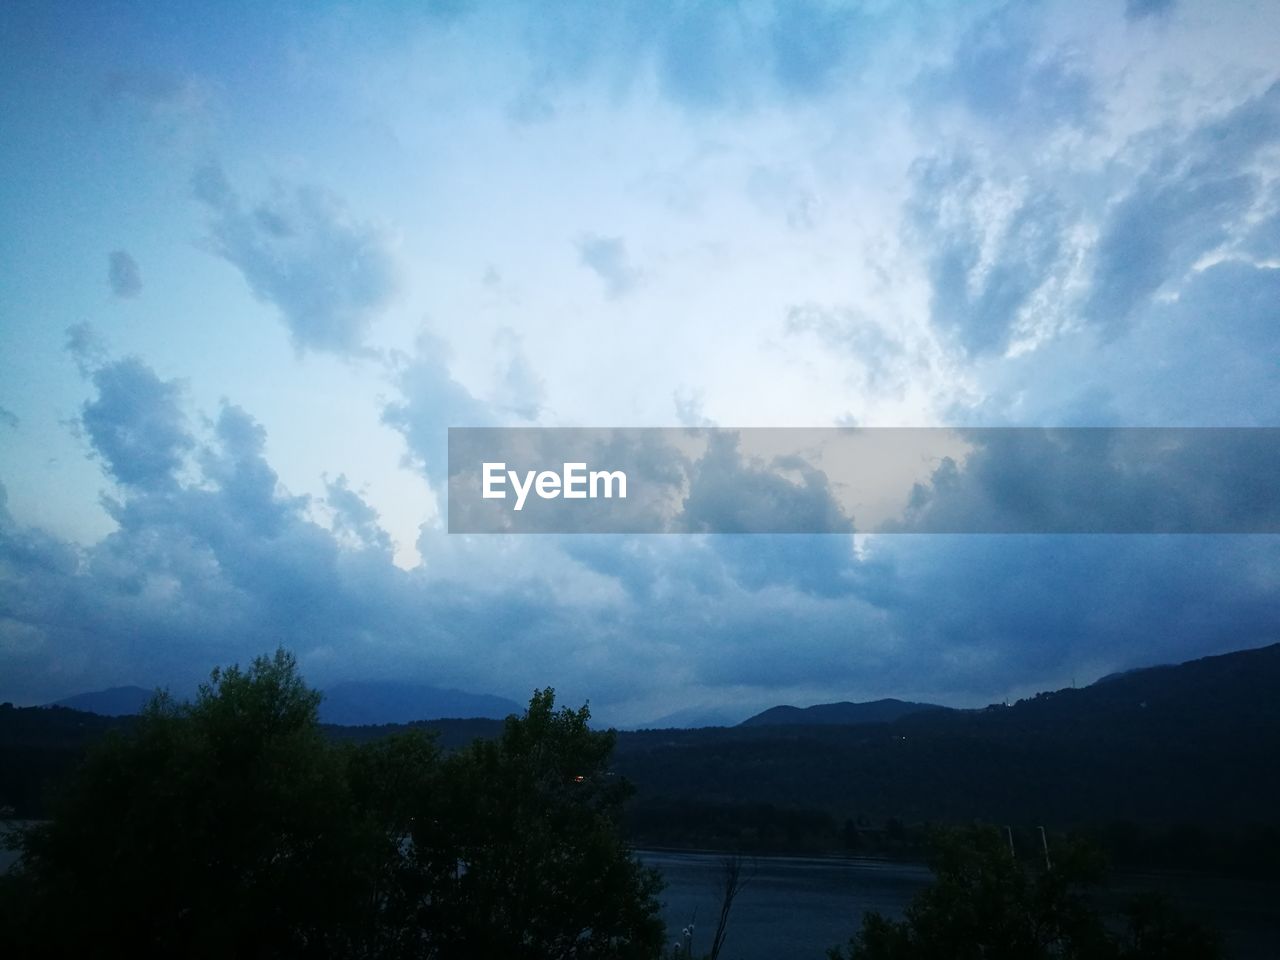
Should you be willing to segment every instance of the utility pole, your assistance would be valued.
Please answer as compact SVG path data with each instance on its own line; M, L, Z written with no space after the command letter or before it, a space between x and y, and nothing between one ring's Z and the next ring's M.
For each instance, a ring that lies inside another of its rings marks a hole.
M1040 826L1039 831L1042 842L1045 860L1046 870L1051 871L1052 867L1045 829L1044 826Z

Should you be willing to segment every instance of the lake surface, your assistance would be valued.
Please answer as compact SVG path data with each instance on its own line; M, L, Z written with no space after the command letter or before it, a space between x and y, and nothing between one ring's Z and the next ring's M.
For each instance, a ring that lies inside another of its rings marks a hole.
M829 947L845 944L859 927L864 912L873 910L898 918L913 896L931 882L932 874L922 865L863 860L768 857L744 861L744 875L755 873L735 901L721 960L772 960L788 958L823 960ZM641 851L638 856L647 865L660 869L666 881L663 916L673 941L696 914L694 954L710 950L721 902L721 867L723 854Z
M722 960L825 960L827 948L844 944L859 929L863 913L872 910L897 918L915 894L933 880L930 871L922 865L869 860L763 857L744 861L744 872L756 871L734 903ZM1099 898L1108 913L1128 895L1145 889L1167 893L1175 903L1224 932L1229 957L1239 960L1277 960L1280 956L1280 882L1255 881L1163 873L1115 876L1111 889ZM659 898L664 901L663 917L672 941L696 913L694 953L709 951L720 907L722 854L655 851L638 851L639 859L662 872L668 886Z

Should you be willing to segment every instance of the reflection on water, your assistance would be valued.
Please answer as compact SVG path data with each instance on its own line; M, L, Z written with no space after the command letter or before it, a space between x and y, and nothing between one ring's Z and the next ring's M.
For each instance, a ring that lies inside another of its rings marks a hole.
M823 958L828 947L844 943L859 928L864 911L874 910L897 917L914 895L931 881L931 874L924 866L869 860L816 859L770 857L744 863L744 875L755 874L735 901L722 960L774 960L778 958ZM696 915L695 954L709 950L720 905L721 855L677 852L640 851L641 861L660 870L668 884L661 897L664 902L663 916L670 932L678 931Z

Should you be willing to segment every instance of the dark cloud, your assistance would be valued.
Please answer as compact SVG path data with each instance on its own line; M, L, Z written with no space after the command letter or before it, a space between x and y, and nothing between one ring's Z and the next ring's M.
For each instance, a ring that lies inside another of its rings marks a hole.
M578 250L581 263L595 273L604 283L607 294L614 299L631 291L641 278L639 272L631 265L624 240L620 237L610 237L588 234L578 242Z
M447 344L432 334L423 331L419 336L414 355L396 359L392 376L400 397L386 404L383 411L383 421L404 435L408 450L408 459L419 466L434 483L443 484L447 477L447 432L449 427L488 426L494 422L493 411L451 376Z
M1077 426L1172 425L1216 427L1227 425L1280 426L1280 388L1276 360L1280 353L1280 270L1229 258L1190 274L1176 299L1158 300L1137 311L1128 327L1100 349L1094 330L1086 328L1058 338L1051 346L1006 359L988 374L983 401L975 407L956 406L947 413L947 422L988 426L1002 424Z
M1021 312L1036 291L1053 276L1063 256L1064 213L1050 192L1036 192L1022 200L1006 221L992 223L983 208L983 189L989 186L968 159L932 160L918 162L913 172L913 192L907 208L909 226L924 247L931 289L930 310L932 323L971 355L1003 352L1008 346Z
M676 528L696 532L712 532L720 534L813 531L829 533L852 532L852 523L834 499L827 476L799 456L772 458L768 463L754 464L742 456L737 435L727 431L708 431L708 450L691 464L689 490Z
M389 534L379 526L379 513L357 493L350 488L345 475L340 475L336 480L326 484L327 495L326 502L333 512L335 532L348 536L364 547L377 549L388 553L394 548Z
M116 682L193 684L211 664L246 658L281 643L297 651L312 682L396 676L521 697L533 686L554 682L569 698L590 697L601 719L644 719L690 706L738 704L743 715L780 701L905 696L976 704L1121 668L1217 652L1271 639L1280 604L1271 586L1280 574L1280 545L1266 537L879 537L855 551L851 536L453 538L423 532L424 567L408 573L393 566L371 508L339 479L325 498L336 519L332 530L314 522L307 498L288 495L264 457L264 431L243 411L228 404L194 454L189 480L125 488L121 500L108 502L117 530L85 549L15 523L0 498L0 697L30 703ZM142 422L170 409L172 399L160 392Z
M103 458L108 471L120 484L142 488L158 488L172 485L185 456L193 446L181 405L182 388L177 381L163 381L141 360L131 357L103 365L91 374L98 396L82 406L80 421L97 454Z
M1228 241L1260 194L1260 181L1249 167L1260 150L1280 139L1280 82L1218 119L1201 126L1182 142L1165 148L1135 185L1108 213L1094 255L1095 264L1089 293L1081 309L1085 319L1113 337L1128 325L1133 313L1165 284L1179 281L1199 257Z
M1280 475L1280 432L1273 429L1014 429L961 431L974 446L961 466L949 457L943 459L928 483L915 485L903 530L933 533L1280 533L1280 499L1275 494L1275 477Z
M239 270L256 297L277 307L297 349L357 353L375 316L387 305L397 285L396 268L384 235L371 225L354 220L337 200L316 188L278 186L271 197L250 209L242 204L219 167L206 166L193 179L193 192L209 209L210 249Z
M113 295L119 298L135 298L142 292L141 272L137 263L129 253L123 250L111 251L108 260L108 279Z

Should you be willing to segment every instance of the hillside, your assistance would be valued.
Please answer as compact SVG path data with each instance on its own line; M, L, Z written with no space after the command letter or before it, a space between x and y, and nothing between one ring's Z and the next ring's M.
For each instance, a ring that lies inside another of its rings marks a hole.
M944 710L949 709L933 704L917 703L890 698L866 702L842 702L819 704L805 708L783 705L770 708L743 721L739 726L832 725L852 725L868 723L888 723L914 713L930 710Z
M652 842L684 842L734 824L732 835L714 837L716 843L751 840L778 811L800 811L831 824L851 820L879 824L890 818L912 822L982 820L1001 823L1042 823L1060 826L1125 822L1169 826L1177 824L1276 824L1280 793L1280 644L1125 675L1085 688L1044 693L1009 706L969 711L921 711L887 724L740 727L729 730L657 731L622 735L616 767L637 785L636 821Z
M83 693L59 700L49 705L110 717L136 715L140 712L156 691L136 686L124 686Z
M1055 827L1137 825L1193 837L1196 830L1256 831L1251 846L1270 850L1280 822L1280 644L1112 677L1088 687L1043 693L1012 705L967 711L935 709L911 710L892 722L747 724L728 728L648 730L618 733L614 770L635 785L630 821L636 841L652 844L759 847L784 850L826 849L885 831L885 824L974 820ZM99 717L62 708L16 708L0 707L0 802L30 816L45 810L46 789L104 731L133 721ZM446 750L498 733L502 720L474 719L416 724L436 732ZM366 741L406 729L403 725L326 726L334 738Z

